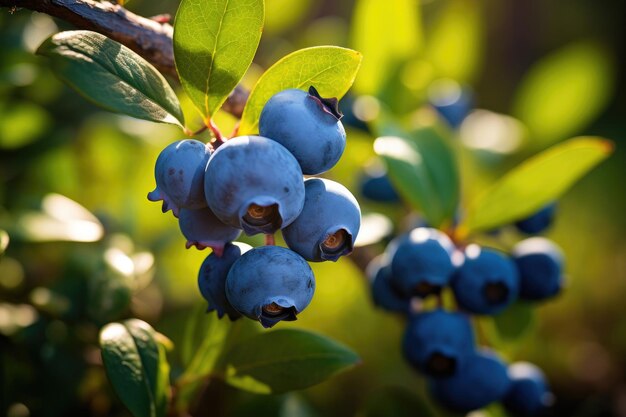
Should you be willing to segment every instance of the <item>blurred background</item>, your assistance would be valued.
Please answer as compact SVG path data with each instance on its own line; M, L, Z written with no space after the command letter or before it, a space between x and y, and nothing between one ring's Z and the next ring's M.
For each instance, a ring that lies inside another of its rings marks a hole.
M364 214L383 213L389 220L366 229L354 259L382 252L384 244L365 241L405 230L412 218L404 204L371 202L360 193L365 167L376 166L368 125L384 107L416 127L440 124L454 143L461 166L463 205L518 162L557 142L578 135L604 136L616 142L616 152L560 199L555 223L546 235L566 252L567 288L559 298L539 305L518 338L494 337L491 342L508 360L528 360L544 369L556 395L555 416L626 416L626 192L626 107L624 89L624 2L581 0L422 0L353 1L267 0L266 25L257 56L243 83L250 89L266 67L298 48L327 44L351 47L364 53L363 65L352 90L342 101L349 144L339 164L325 176L344 183L359 198ZM153 167L158 153L168 144L183 137L178 129L103 112L58 81L34 50L49 35L72 26L39 13L0 9L0 229L7 231L10 241L0 260L0 414L11 416L127 415L106 381L97 345L98 330L107 322L133 316L147 321L177 344L193 311L204 304L197 289L197 272L208 251L186 250L176 220L145 197L154 187ZM313 264L318 286L313 302L297 321L277 326L310 329L331 336L357 351L364 363L309 390L282 396L253 396L215 382L195 415L297 415L328 416L374 415L386 402L419 408L428 402L423 379L405 365L399 349L404 320L373 307L363 269L348 257L336 263ZM177 0L131 0L126 7L144 16L176 12ZM464 118L435 110L457 103L472 111ZM227 133L235 124L232 115L218 114L216 123ZM181 94L191 129L202 122ZM174 377L182 371L179 349L169 355ZM503 240L513 242L524 237L506 229ZM254 245L262 244L258 238L245 238ZM489 244L490 236L476 238ZM0 235L3 249L8 236Z

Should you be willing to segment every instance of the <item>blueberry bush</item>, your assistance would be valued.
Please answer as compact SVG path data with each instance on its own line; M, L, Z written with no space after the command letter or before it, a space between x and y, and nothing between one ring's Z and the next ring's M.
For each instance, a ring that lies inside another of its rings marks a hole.
M10 416L116 415L149 416L464 416L619 415L626 378L618 372L626 343L619 337L621 305L603 309L608 300L618 300L623 284L601 277L620 273L620 215L626 203L610 186L619 183L621 123L615 121L618 61L611 41L593 39L581 28L581 41L542 33L549 42L530 53L532 43L504 24L531 18L524 6L507 4L511 10L472 0L319 2L275 0L67 1L0 0L0 104L0 372L0 411Z

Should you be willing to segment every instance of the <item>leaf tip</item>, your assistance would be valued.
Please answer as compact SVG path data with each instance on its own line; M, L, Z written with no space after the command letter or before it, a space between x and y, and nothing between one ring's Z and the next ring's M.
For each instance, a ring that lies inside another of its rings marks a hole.
M606 139L600 139L599 142L603 149L603 150L607 156L613 153L615 149L615 144L613 141Z

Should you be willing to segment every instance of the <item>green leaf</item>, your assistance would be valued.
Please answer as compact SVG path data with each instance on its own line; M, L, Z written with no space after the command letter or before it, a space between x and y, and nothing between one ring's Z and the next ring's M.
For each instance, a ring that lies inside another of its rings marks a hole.
M503 339L513 340L518 339L524 335L530 328L534 321L534 316L535 306L530 303L521 301L517 301L506 309L501 313L493 317L494 323L499 337Z
M188 322L185 331L185 337L182 347L184 359L187 366L181 378L181 381L190 381L197 380L210 374L214 367L218 359L231 328L231 322L228 318L219 319L215 312L206 313L206 307L203 305Z
M608 103L614 89L615 77L610 56L602 46L591 42L580 42L565 47L546 57L532 68L522 81L513 105L513 115L526 124L530 131L534 147L542 147L576 134L593 121Z
M61 32L49 38L38 48L37 53L50 58L52 71L62 80L92 102L110 111L121 113L137 118L157 122L169 123L182 126L185 121L176 95L162 75L149 63L130 49L98 33L83 30Z
M235 387L257 393L279 393L306 388L319 383L339 372L357 364L360 360L355 353L337 342L320 335L300 330L278 330L260 334L234 346L222 359L221 364L226 382Z
M420 5L414 0L358 0L355 4L351 27L354 29L351 35L353 47L363 53L364 58L363 67L355 84L355 90L361 94L376 94L396 65L416 55L422 43Z
M452 0L445 3L432 28L427 35L426 49L425 53L427 61L433 65L437 76L451 78L457 81L467 81L472 79L478 71L481 60L483 40L483 30L485 26L482 18L480 2L474 0Z
M177 382L179 389L176 398L176 409L182 412L187 410L203 385L203 381L214 373L219 359L230 346L252 336L258 332L259 326L251 320L240 320L233 322L226 318L219 319L215 312L206 313L206 305L198 306L187 322L181 347L181 355L185 370Z
M374 142L374 151L383 158L387 166L388 174L395 188L404 199L423 212L429 223L436 227L446 226L445 222L450 222L455 214L459 197L459 187L458 170L455 158L451 148L442 135L433 128L425 128L409 133L404 132L398 127L391 125L379 127L380 132L384 134L392 134L392 136L381 136Z
M167 411L169 392L169 367L165 354L165 348L155 341L156 333L146 322L135 319L131 319L120 323L110 323L101 330L100 337L100 345L104 364L108 377L120 399L135 417L160 417L165 415Z
M487 230L526 217L560 196L581 177L611 154L614 146L610 141L591 137L578 137L559 144L527 160L509 172L481 195L469 206L466 221L460 228L470 233L481 230Z
M241 79L252 62L259 43L264 21L264 0L182 0L176 15L173 40L176 66L183 88L202 115L208 120L214 115Z
M259 79L251 93L244 109L238 134L244 135L258 133L258 123L261 112L266 102L275 94L283 90L293 88L307 90L312 84L322 97L335 97L339 99L348 91L354 81L361 62L361 54L355 50L332 46L321 46L298 50L284 57L267 70Z

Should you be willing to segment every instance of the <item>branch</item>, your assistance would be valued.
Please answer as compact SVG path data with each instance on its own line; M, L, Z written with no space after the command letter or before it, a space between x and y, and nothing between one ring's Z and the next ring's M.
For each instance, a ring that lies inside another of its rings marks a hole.
M9 7L12 11L22 8L44 13L70 23L78 28L98 32L130 48L151 63L161 72L177 79L172 42L173 28L169 23L160 23L154 20L137 15L116 4L107 1L81 0L0 0L0 7ZM240 117L249 93L238 85L222 108L236 117Z

